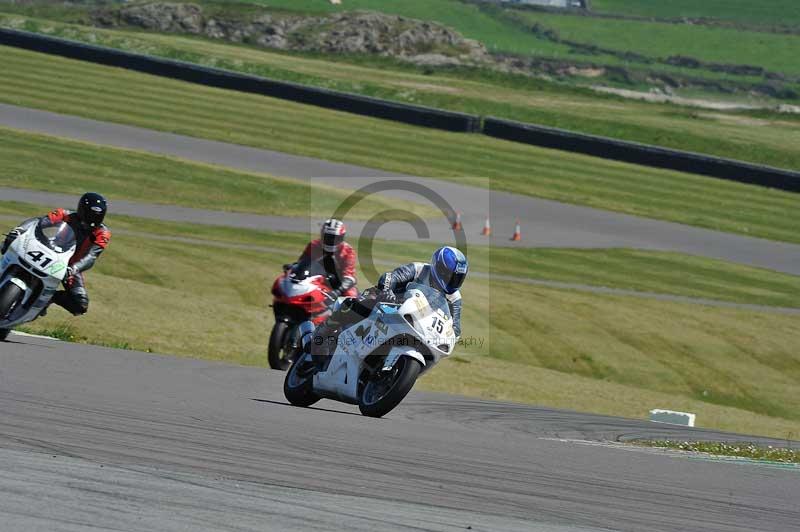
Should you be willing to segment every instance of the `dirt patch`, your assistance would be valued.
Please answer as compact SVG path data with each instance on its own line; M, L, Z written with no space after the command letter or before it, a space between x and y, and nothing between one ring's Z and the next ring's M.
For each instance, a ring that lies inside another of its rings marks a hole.
M400 81L398 82L390 82L394 85L410 88L421 90L438 92L452 94L462 93L460 89L454 87L444 86L433 84Z
M772 125L772 122L767 120L744 116L738 115L730 115L714 113L698 113L700 117L708 118L722 122L738 125L762 127Z
M669 103L698 107L716 110L749 110L774 108L774 106L715 101L700 99L686 98L661 92L646 92L600 86L592 86L591 88L598 92L613 94L627 98L641 100L650 102Z

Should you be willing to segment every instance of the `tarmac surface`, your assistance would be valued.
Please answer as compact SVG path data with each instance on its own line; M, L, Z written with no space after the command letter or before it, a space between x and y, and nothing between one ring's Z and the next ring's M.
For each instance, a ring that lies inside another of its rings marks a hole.
M461 211L467 243L537 247L598 248L619 247L671 251L716 258L793 274L800 274L800 245L777 242L726 233L479 188L430 178L403 176L376 170L253 148L7 105L0 103L0 125L16 129L86 141L102 145L138 150L247 171L307 180L353 190L366 185L401 181L423 186L445 198L450 208ZM315 212L308 218L287 218L222 212L129 202L111 198L114 213L176 221L284 231L313 231L320 214ZM46 204L72 204L74 197L0 187L0 199ZM418 240L416 234L407 224L394 222L382 227L376 236L389 239ZM429 238L437 242L453 242L453 235L446 219L428 222ZM384 195L425 203L430 194L426 192L417 200L419 194L403 190L387 190ZM478 236L487 215L491 216L494 234L491 240ZM524 239L520 242L510 242L516 218L520 220ZM364 223L350 222L351 234L361 234Z
M355 407L322 400L316 408L304 409L288 406L282 395L283 372L66 343L12 334L0 349L0 530L253 531L273 530L598 531L793 531L800 530L800 467L736 461L624 445L613 442L641 438L742 440L779 445L784 442L625 419L428 393L413 393L394 412L379 420L361 417Z

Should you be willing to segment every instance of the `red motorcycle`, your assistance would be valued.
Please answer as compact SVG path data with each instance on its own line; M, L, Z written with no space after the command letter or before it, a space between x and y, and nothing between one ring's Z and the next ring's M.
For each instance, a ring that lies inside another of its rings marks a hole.
M298 326L305 321L312 321L316 327L328 318L330 314L332 288L327 274L319 261L301 261L286 271L274 281L271 292L274 297L272 307L276 318L270 337L268 351L268 361L272 369L285 370L289 368L301 348Z

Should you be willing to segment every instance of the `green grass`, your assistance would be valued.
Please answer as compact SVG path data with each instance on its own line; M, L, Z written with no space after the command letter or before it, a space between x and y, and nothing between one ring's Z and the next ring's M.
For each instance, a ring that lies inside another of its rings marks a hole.
M464 335L485 341L459 350L458 355L419 383L424 388L640 418L655 406L687 409L698 414L699 426L779 436L800 423L800 397L795 393L800 371L800 361L795 348L800 337L800 317L621 297L612 297L471 278L465 287ZM271 323L268 288L283 263L297 256L303 236L231 231L228 244L247 243L258 236L261 244L277 247L271 251L153 238L156 234L218 239L228 230L111 217L115 235L111 246L87 278L91 299L90 314L75 320L56 307L44 318L25 327L31 333L57 333L69 339L140 350L265 366L265 346ZM31 213L33 206L0 202L0 211L5 216ZM647 278L651 272L642 271L630 275Z
M646 419L650 408L667 407L696 413L698 426L744 434L764 435L779 438L798 437L798 421L763 415L745 409L713 404L701 398L694 398L681 393L658 391L641 386L620 384L609 379L598 379L549 369L536 365L507 361L485 356L464 356L459 349L454 356L446 360L417 384L417 389L479 397L492 400L520 402L601 414Z
M516 15L529 24L538 23L547 28L556 30L560 38L624 52L633 52L655 59L681 55L716 63L760 66L772 71L795 75L800 74L800 62L797 57L797 51L800 47L800 35L774 34L737 29L690 25L614 19L594 18L527 11L521 11Z
M486 116L497 116L612 137L788 168L800 168L800 130L797 119L773 113L762 113L695 111L668 104L653 104L624 100L533 78L496 73L485 69L446 69L434 72L381 58L328 56L322 57L272 52L245 46L226 44L195 38L117 30L109 31L0 14L0 25L13 26L131 51L176 59L284 80L403 102L419 104ZM672 67L661 67L670 72Z
M794 194L681 173L648 168L471 135L442 132L311 107L264 97L227 91L0 46L4 62L0 75L2 102L160 130L417 175L430 176L483 187L487 177L493 189L529 195L778 240L800 242L800 198Z
M747 24L800 25L800 5L794 0L707 0L703 1L689 0L654 1L650 0L592 0L592 9L597 12L621 15L664 18L680 18L684 17L729 20Z
M467 248L472 271L481 273L480 282L487 282L486 274L605 287L769 306L800 307L800 277L716 260L673 253L622 249L583 250L542 248L536 249L492 248L485 246L473 245ZM135 237L149 236L167 244L172 241L182 245L192 242L222 249L242 249L276 254L281 264L295 259L309 238L302 234L173 223L112 214L108 216L113 233ZM371 250L381 272L393 264L426 260L437 245L433 243L373 241L363 239L354 243L362 258ZM13 202L0 202L0 228L13 225L16 221L48 212L55 206L38 206ZM359 272L360 285L365 287L377 279L367 279Z
M309 217L313 191L314 207L331 212L349 195L346 191L310 185L301 181L280 179L266 175L237 172L214 166L186 162L176 159L128 150L110 148L48 136L30 134L0 127L0 185L46 191L57 190L61 193L81 194L87 190L100 190L112 201L121 199L152 203L270 215ZM383 210L398 207L397 201L377 199L360 203L351 213L354 219L367 219ZM415 203L400 201L403 210L425 216L431 216L435 211Z
M671 449L697 453L705 453L717 456L744 458L753 460L783 463L791 463L800 464L800 449L767 447L750 443L735 443L692 441L652 440L635 440L633 444L644 446Z

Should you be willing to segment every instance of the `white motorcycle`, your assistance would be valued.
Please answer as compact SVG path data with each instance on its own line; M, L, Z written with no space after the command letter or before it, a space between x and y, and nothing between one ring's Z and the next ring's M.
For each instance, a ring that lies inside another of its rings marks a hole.
M35 320L49 303L67 273L68 264L76 249L76 236L68 224L62 223L43 228L37 219L23 225L23 232L13 241L4 255L0 264L0 341L5 340L13 327L25 323Z
M308 351L308 342L324 340L313 337L314 328L310 321L300 325L303 336L303 353L287 373L284 384L284 394L292 405L307 407L324 398L357 405L364 416L381 417L397 406L412 388L419 375L429 370L443 358L451 354L457 341L447 300L442 294L429 286L411 282L404 295L402 304L376 303L368 317L340 332L334 352L323 361L316 360Z

